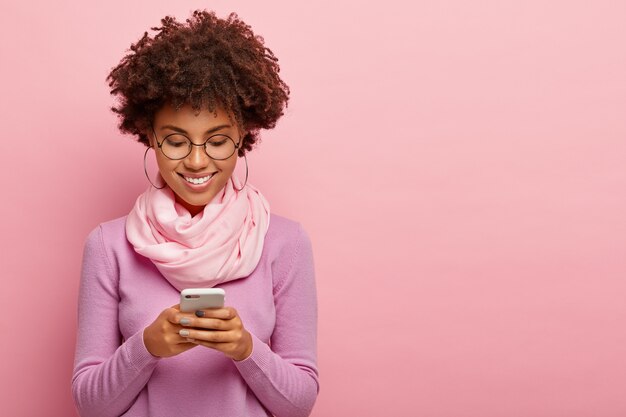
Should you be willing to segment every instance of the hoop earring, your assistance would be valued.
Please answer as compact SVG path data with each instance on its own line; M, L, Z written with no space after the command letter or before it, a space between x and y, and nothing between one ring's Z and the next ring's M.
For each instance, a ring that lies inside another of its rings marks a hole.
M249 174L248 167L247 158L245 154L244 153L244 158L246 169L245 180L243 186L239 189L233 186L238 192L242 191L245 187L247 183L248 177L248 172Z
M151 149L153 148L148 146L144 154L143 161L144 172L146 177L151 185L155 188L160 190L161 189L165 188L165 184L161 187L156 187L151 181L147 171L146 160L147 154L150 148Z

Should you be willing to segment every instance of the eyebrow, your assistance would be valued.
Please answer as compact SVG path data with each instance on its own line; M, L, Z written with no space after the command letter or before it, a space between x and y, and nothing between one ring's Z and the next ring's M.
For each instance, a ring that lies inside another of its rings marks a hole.
M179 133L188 134L188 132L181 128L173 125L165 125L160 128L160 130L167 129L169 129ZM229 124L225 124L217 126L216 126L206 131L205 134L210 134L223 129L233 127Z

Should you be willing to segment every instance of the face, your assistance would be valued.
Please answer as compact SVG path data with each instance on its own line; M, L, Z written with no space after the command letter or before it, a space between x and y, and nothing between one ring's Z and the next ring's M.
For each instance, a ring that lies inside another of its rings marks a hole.
M203 146L192 146L191 153L183 159L177 160L172 160L165 156L155 141L155 133L157 142L161 144L167 136L176 133L181 133L188 137L194 144L202 145L209 137L216 135L227 135L238 145L240 141L240 135L237 127L229 118L227 113L221 109L217 109L215 113L204 109L197 114L188 104L176 111L171 105L166 105L156 113L153 125L154 133L150 131L148 135L152 145L155 149L156 158L160 174L171 190L175 193L176 201L185 207L193 216L202 211L204 207L222 190L234 171L237 160L237 152L224 160L215 160L210 158L205 151ZM220 136L215 136L206 147L211 154L213 146L219 146L220 141L213 144L214 139L224 139ZM181 136L170 136L170 138L181 138Z

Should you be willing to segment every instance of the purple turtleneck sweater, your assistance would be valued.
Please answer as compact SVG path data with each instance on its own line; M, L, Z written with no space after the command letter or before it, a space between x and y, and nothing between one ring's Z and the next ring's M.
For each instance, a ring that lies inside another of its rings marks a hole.
M218 351L200 346L170 358L156 358L148 352L143 341L143 330L166 308L179 303L179 292L163 277L150 260L136 253L125 236L125 217L101 224L90 233L85 244L78 307L78 330L72 388L75 403L81 416L97 417L114 416L148 416L152 417L195 416L243 417L262 416L309 416L319 390L316 350L317 305L313 260L310 239L298 223L272 214L260 261L255 270L247 277L219 284L226 292L226 304L235 308L253 339L253 354L241 361L234 361Z

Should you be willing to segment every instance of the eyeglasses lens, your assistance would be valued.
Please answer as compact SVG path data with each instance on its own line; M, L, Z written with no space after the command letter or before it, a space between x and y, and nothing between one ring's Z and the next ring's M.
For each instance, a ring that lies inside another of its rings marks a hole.
M161 145L161 150L166 157L176 160L186 158L191 152L193 146L203 146L201 145L193 145L190 139L183 135L179 134L172 134L165 137ZM236 147L234 142L229 136L223 135L214 135L207 140L204 145L205 151L210 158L217 160L227 159L234 154Z

